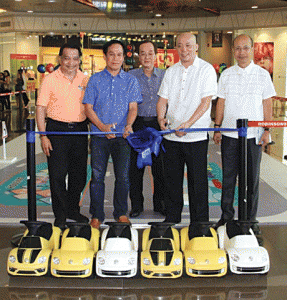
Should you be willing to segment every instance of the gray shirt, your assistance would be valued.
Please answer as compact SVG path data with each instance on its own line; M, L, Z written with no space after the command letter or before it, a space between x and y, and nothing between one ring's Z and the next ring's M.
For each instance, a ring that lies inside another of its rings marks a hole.
M145 117L153 117L157 116L156 109L156 105L159 97L157 94L163 78L166 71L155 67L152 74L150 78L144 74L143 69L139 68L140 69L134 69L129 72L137 78L141 88L141 93L143 98L143 102L138 105L138 116Z

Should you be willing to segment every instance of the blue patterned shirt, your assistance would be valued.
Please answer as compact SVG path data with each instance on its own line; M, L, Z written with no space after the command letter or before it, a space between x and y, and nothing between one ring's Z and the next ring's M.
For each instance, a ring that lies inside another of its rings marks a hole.
M93 109L103 124L110 124L117 123L116 131L124 132L124 128L126 125L126 121L129 110L129 103L134 102L141 103L142 101L139 84L136 78L132 75L122 70L114 77L106 68L104 70L91 76L86 89L83 101L84 104L93 104ZM96 126L92 124L91 131L96 132L101 132Z

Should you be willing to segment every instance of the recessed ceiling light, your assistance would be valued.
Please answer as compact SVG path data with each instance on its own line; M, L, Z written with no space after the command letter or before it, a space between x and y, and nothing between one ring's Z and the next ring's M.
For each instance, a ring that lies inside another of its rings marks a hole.
M23 0L15 0L15 2L21 2Z
M1 9L0 8L0 13L5 13L6 11L7 10Z
M154 15L157 17L161 17L163 15L159 14Z
M32 10L30 10L26 12L30 13L34 13L33 12Z
M256 5L252 6L252 9L257 9L258 7L259 6Z
M227 31L227 34L232 34L232 31Z
M49 0L47 1L51 3L56 2L56 0Z

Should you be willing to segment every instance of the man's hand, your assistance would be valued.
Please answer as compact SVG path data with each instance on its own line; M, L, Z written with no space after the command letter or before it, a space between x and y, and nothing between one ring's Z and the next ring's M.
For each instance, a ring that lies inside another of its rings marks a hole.
M133 134L133 130L131 125L130 124L125 126L125 130L123 136L125 138L131 134L132 132Z
M260 145L264 148L269 142L269 138L270 132L268 131L264 131L264 133L263 133L261 138L259 142L259 146Z
M181 137L186 135L188 133L184 131L177 131L180 129L185 129L190 128L191 125L187 122L185 122L183 123L174 130L176 130L175 134L177 135L175 136Z
M166 118L160 118L162 119L158 119L158 123L161 129L162 130L164 131L169 129L165 126L168 124L168 123Z
M49 157L50 155L50 151L53 151L52 145L49 138L46 136L41 136L41 145L42 149L45 154L45 155Z
M115 129L116 124L104 124L102 123L98 128L103 132L112 132L112 129ZM114 134L108 134L106 135L105 135L107 139L111 139L116 138L116 135Z
M221 142L222 136L220 132L219 131L215 131L214 134L213 139L215 143L215 144L219 145Z

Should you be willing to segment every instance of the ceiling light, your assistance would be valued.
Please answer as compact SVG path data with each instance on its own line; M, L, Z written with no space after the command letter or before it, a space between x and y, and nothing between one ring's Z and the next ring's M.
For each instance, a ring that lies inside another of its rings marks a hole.
M30 13L34 13L33 12L32 10L30 10L26 12Z
M21 2L23 0L15 0L15 2Z
M251 7L253 9L257 9L258 7L259 6L255 5Z
M163 15L159 14L154 15L157 17L161 17Z
M0 8L0 13L5 13L6 11L7 10L1 9Z
M56 0L49 0L47 1L51 3L56 2Z

